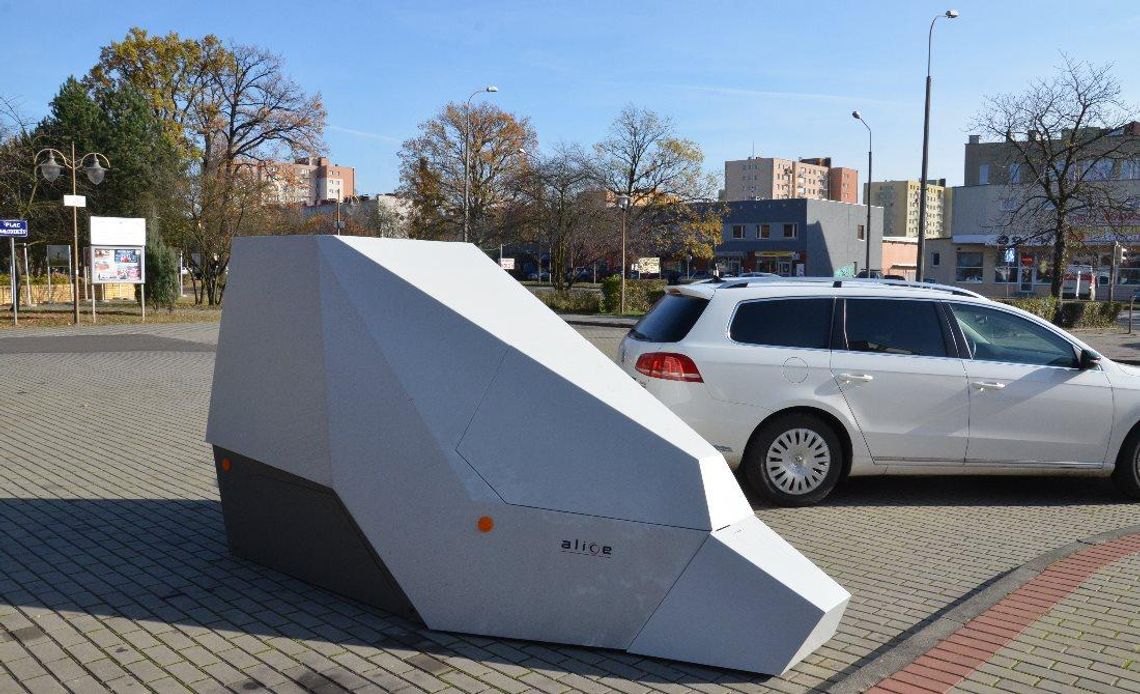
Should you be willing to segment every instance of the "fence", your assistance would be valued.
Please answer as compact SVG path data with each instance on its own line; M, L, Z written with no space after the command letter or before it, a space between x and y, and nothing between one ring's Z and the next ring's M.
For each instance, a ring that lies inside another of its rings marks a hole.
M21 286L21 306L31 306L44 303L70 303L72 299L71 283L64 279L58 282L53 280L49 297L47 284L25 284ZM96 285L94 289L96 299L100 301L123 300L135 301L135 284L110 284ZM5 280L0 288L0 304L11 304L12 300L10 283ZM80 301L90 301L87 282L80 281Z

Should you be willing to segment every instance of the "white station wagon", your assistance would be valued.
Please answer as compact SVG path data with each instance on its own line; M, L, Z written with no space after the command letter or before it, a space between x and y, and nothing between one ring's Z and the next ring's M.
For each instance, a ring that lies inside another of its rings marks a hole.
M805 505L821 501L845 475L914 474L1074 474L1110 476L1129 497L1140 497L1140 370L1105 359L1072 335L1028 313L954 287L877 280L749 279L673 287L622 340L619 359L624 369L717 448L754 489L778 505Z

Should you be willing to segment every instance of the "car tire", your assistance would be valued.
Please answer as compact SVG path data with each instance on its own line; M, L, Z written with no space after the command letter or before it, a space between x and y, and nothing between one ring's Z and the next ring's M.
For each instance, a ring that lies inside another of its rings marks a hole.
M791 507L808 506L819 502L829 494L840 479L844 466L844 452L839 438L833 427L819 417L804 413L795 413L781 416L763 424L752 436L742 464L745 479L752 489L774 504Z
M1140 429L1129 434L1119 452L1112 478L1117 487L1130 498L1140 500Z

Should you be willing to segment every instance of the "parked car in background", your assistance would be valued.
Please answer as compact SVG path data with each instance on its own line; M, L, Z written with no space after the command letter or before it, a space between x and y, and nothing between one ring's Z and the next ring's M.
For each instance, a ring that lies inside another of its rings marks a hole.
M1096 300L1096 282L1095 269L1091 266L1071 265L1067 269L1063 279L1061 294L1063 298L1072 298L1090 300Z
M618 354L621 367L716 447L756 491L779 505L818 503L847 475L918 474L1033 474L1109 476L1131 497L1140 499L1140 369L1112 362L1070 334L1026 312L951 286L859 280L766 278L673 286L622 340Z

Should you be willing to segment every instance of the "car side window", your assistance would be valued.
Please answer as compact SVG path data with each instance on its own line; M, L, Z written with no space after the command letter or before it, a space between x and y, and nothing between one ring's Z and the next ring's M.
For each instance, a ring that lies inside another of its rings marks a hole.
M887 354L940 357L948 356L946 334L943 330L943 322L935 301L876 299L847 299L846 303L844 322L847 349L851 351L873 352Z
M1073 345L1052 331L1025 318L1000 310L966 304L950 303L951 309L964 336L973 359L1034 365L1077 368L1079 364Z
M760 345L822 349L829 348L832 318L833 298L801 298L746 301L738 306L730 327L730 338L738 342Z

